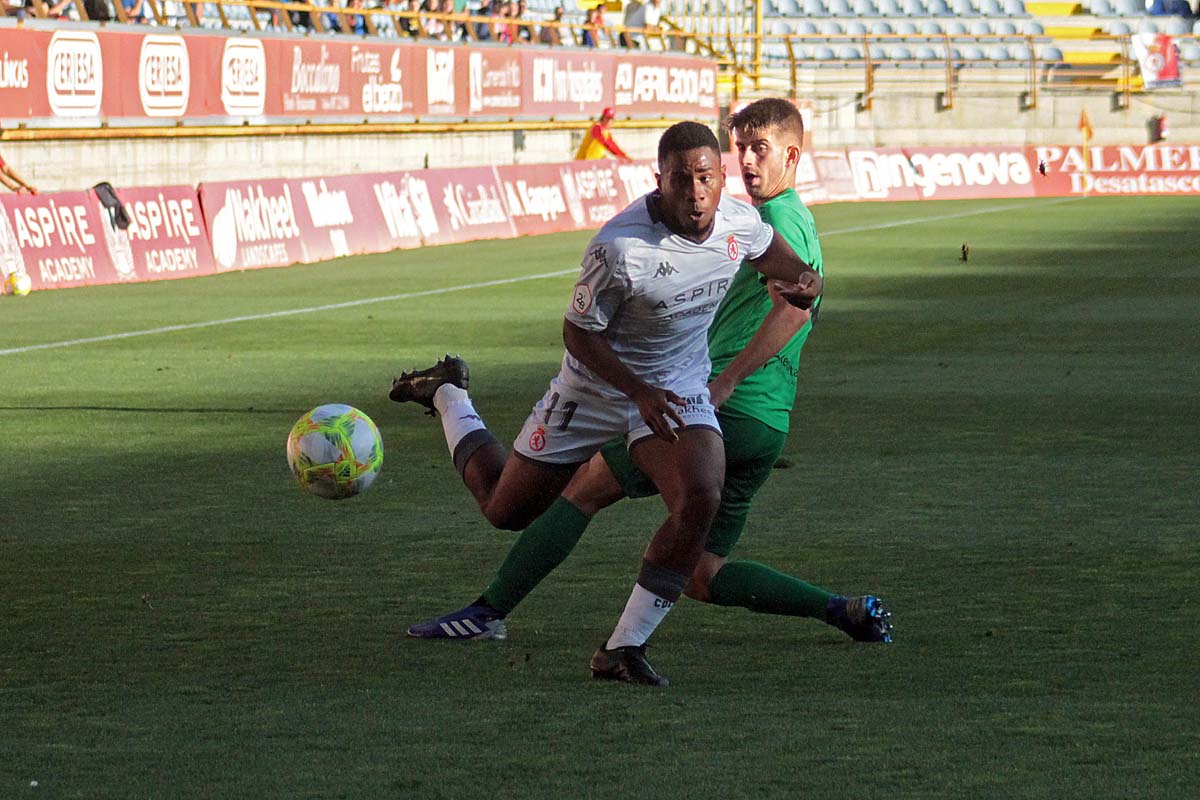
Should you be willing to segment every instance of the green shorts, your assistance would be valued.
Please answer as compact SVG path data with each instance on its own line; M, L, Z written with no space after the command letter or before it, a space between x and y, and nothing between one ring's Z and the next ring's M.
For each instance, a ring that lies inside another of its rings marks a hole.
M787 435L768 426L761 421L730 412L717 412L723 433L726 459L726 470L720 506L707 538L705 550L719 556L728 556L743 532L753 498L768 478L783 449ZM659 491L650 479L634 465L623 440L615 440L604 446L600 453L627 496L633 498L656 495Z

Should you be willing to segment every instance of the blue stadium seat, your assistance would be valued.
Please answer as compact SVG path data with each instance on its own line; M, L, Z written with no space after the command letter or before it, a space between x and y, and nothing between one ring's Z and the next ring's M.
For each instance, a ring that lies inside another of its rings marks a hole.
M778 36L783 35L788 35L792 33L791 25L786 20L776 19L770 22L767 27L769 34Z
M877 0L878 7L880 16L887 18L900 17L904 15L897 0Z
M891 60L897 62L911 61L913 57L909 48L903 45L896 45L889 49L888 55Z
M919 31L915 23L907 20L896 23L895 33L899 35L908 36L914 36L919 35Z
M1003 8L1005 15L1011 17L1025 17L1027 14L1023 0L1005 0Z
M935 20L927 20L920 25L920 32L922 35L935 36L941 35L943 31L941 23Z
M1177 37L1190 35L1191 31L1191 23L1187 20L1180 17L1171 17L1167 19L1163 32L1169 35Z
M857 20L853 20L846 23L845 32L847 35L862 36L868 34L868 27L862 22Z
M1057 46L1046 46L1040 49L1039 57L1042 62L1047 63L1061 63L1063 59L1063 53Z
M837 52L837 57L843 61L854 61L862 59L862 54L858 47L850 45L842 45Z
M1143 19L1138 22L1137 32L1143 34L1155 34L1159 33L1159 30L1157 22L1151 19Z
M1002 44L996 44L987 49L987 56L989 60L999 63L1012 61L1009 51L1006 46Z
M1013 60L1026 63L1032 59L1032 50L1027 44L1018 44L1010 47L1010 54Z
M1108 0L1092 0L1089 10L1092 15L1100 17L1117 16Z
M843 28L840 22L833 20L829 20L822 23L820 27L820 33L825 36L840 35L843 33Z
M794 24L793 29L797 34L806 35L813 35L818 34L819 30L816 24L808 20L802 20Z
M984 52L980 47L973 45L964 45L960 51L963 59L969 61L981 61L985 60L985 56Z
M953 13L947 4L945 0L929 0L927 7L927 13L931 16L944 17L953 15Z
M998 35L1016 35L1018 32L1015 24L1007 20L996 21L993 27L993 32Z
M1122 21L1118 20L1110 23L1107 27L1107 33L1114 35L1127 35L1133 32L1132 31L1129 25Z
M812 57L814 60L825 61L831 61L835 59L835 53L830 47L823 45L814 48Z
M942 54L938 53L934 48L927 46L923 46L916 48L914 55L916 59L923 61L930 61L937 60L942 58Z
M1179 55L1182 60L1186 62L1195 62L1200 61L1200 44L1185 42L1179 44Z
M945 26L945 34L953 36L961 36L967 34L967 29L964 23L958 20L949 20Z
M877 35L885 35L893 33L893 27L889 22L880 20L871 24L871 33Z
M828 0L827 7L830 14L836 17L851 17L855 15L848 1L849 0Z
M903 9L905 16L914 17L921 17L926 16L926 10L922 0L903 0Z
M875 0L854 0L853 8L855 16L864 17L876 17L880 16Z
M803 0L803 11L806 16L820 18L829 16L828 10L822 0Z
M1115 10L1118 15L1124 17L1141 17L1145 11L1144 3L1140 0L1116 0Z
M974 17L979 15L978 11L973 5L971 0L952 0L952 8L955 16L961 18L967 18Z
M979 19L972 22L970 26L970 34L976 36L990 36L992 33L991 23L987 20L983 19Z
M1044 34L1044 28L1042 24L1035 20L1029 20L1024 23L1022 27L1023 33L1027 35L1040 35Z
M980 12L983 16L990 17L1000 17L1005 16L1004 9L999 0L980 0L979 7Z

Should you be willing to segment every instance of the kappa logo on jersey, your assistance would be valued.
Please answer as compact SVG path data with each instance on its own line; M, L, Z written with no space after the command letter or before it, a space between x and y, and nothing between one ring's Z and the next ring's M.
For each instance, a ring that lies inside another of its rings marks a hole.
M665 262L660 262L654 276L656 278L668 277L679 272L680 271L669 262L663 261Z
M739 258L739 247L735 235L731 234L727 240L727 252L730 259L736 262Z
M586 284L580 283L575 286L572 303L572 307L577 313L582 314L589 310L592 304L593 298L592 289Z
M531 434L529 440L529 448L535 452L539 452L545 448L546 442L545 430L542 426L538 426Z

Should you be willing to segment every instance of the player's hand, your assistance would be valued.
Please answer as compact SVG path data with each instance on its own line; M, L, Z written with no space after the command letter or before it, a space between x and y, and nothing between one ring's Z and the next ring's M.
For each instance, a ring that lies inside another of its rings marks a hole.
M796 283L776 280L772 282L773 287L780 297L793 306L804 309L810 309L815 299L823 292L823 280L818 273L805 271L800 277L800 281Z
M637 406L640 414L655 436L668 442L675 442L678 437L668 420L674 421L681 428L684 423L673 406L685 406L684 400L673 392L655 387L647 386L631 398Z
M707 385L710 393L710 401L714 407L720 408L723 404L731 395L736 386L728 381L723 380L721 375L717 375L719 376Z

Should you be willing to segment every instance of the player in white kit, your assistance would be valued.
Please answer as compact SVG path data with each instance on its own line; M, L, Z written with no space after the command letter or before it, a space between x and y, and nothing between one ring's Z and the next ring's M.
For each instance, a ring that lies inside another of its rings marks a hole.
M489 522L500 529L521 530L545 511L584 462L614 437L625 436L633 460L659 488L669 514L647 547L634 590L612 636L592 659L593 675L636 683L666 685L645 659L645 641L683 591L699 557L719 502L724 473L724 448L706 385L710 369L706 335L717 307L743 258L766 276L792 283L788 299L802 306L821 294L822 279L763 221L752 205L722 194L724 178L718 142L710 129L687 121L668 128L659 141L657 190L639 199L605 225L588 246L564 324L565 353L561 369L517 436L512 459L486 427L467 396L467 364L450 356L429 369L399 376L393 383L391 399L421 403L440 416L453 461Z

